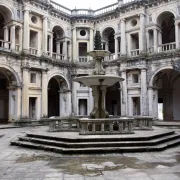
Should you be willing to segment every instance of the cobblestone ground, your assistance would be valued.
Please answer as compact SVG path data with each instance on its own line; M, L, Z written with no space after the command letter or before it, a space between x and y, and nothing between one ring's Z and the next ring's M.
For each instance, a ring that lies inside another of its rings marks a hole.
M180 180L180 146L166 150L166 151L154 153L137 153L102 155L63 156L59 154L50 153L42 151L22 148L13 146L10 146L10 141L15 138L19 135L23 135L28 130L32 129L32 127L24 127L26 128L6 129L0 129L0 180ZM37 130L37 132L41 130L41 127L34 127L33 130Z

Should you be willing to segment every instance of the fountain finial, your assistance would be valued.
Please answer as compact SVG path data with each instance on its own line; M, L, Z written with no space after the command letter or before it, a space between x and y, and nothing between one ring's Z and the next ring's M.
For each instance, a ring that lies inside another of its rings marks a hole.
M94 50L102 50L101 38L100 31L96 31L95 37L94 40Z

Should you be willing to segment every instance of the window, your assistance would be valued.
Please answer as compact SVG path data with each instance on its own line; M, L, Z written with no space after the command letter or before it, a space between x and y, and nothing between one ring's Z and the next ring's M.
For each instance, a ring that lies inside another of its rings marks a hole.
M34 16L33 17L32 15L31 20L35 25L37 22L37 18Z
M36 73L31 73L30 78L30 83L36 83Z
M135 19L134 18L131 22L131 24L133 27L137 25L137 20Z
M86 35L86 31L85 30L81 30L80 33L81 36L85 36Z
M135 83L139 83L139 75L137 74L132 74L132 82Z

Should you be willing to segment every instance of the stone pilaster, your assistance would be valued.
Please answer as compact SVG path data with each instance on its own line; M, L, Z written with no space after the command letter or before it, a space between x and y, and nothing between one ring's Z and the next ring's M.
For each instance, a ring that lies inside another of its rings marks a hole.
M22 118L29 118L29 112L28 114L29 110L29 100L28 91L29 75L29 69L25 67L23 67L23 81L22 96Z
M15 38L16 40L15 35L15 25L12 25L10 29L10 36L11 46L11 50L15 51L15 44L16 46L15 42Z
M43 54L46 55L47 53L47 36L48 26L47 17L43 17Z
M146 44L145 35L145 16L142 12L140 15L140 28L139 43L139 48L140 52L144 52L145 50L146 45L145 42Z
M121 19L121 53L122 55L126 55L126 38L125 25L125 19Z
M23 37L23 49L24 53L25 53L29 54L29 48L30 40L30 36L29 21L29 10L25 9L24 12L24 22Z
M158 33L157 29L153 29L153 33L154 41L154 52L157 52L158 46Z
M176 48L177 50L180 46L179 33L179 22L176 22L175 25L175 34L176 44Z
M44 118L48 117L48 84L47 71L42 71L42 117Z
M63 48L64 60L67 60L67 41L65 39L63 43Z
M118 37L115 37L115 59L119 58L118 57L118 53L119 45L119 41Z
M146 70L147 69L141 69L141 114L142 116L146 116L147 114L147 80L146 75L147 77Z
M76 32L76 28L74 28L73 31L73 61L77 61L77 41Z
M126 116L128 115L127 111L128 113L128 109L127 106L128 108L127 103L128 103L127 98L128 98L127 91L127 76L126 71L122 71L122 74L121 75L124 80L124 81L121 82L121 116Z

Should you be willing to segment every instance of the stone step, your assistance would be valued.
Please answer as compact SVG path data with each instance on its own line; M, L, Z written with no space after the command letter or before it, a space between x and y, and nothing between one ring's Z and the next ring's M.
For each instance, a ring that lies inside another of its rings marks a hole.
M100 142L72 142L60 141L45 139L29 137L19 137L20 142L21 141L25 141L40 144L54 146L66 148L86 148L93 147L91 148L106 147L126 147L130 146L134 147L139 146L152 146L167 142L173 140L180 138L180 134L175 134L171 135L165 136L162 137L150 140L143 141L135 141L133 140L129 141L125 141L107 142L102 141Z
M103 153L121 153L140 152L149 152L165 150L165 149L178 145L180 145L180 138L178 138L178 139L163 143L159 144L161 145L149 146L141 146L135 147L137 146L121 147L107 147L89 148L64 148L55 146L45 145L35 143L24 141L11 141L11 145L15 145L29 148L42 150L54 152L64 154L89 154L96 153L94 154Z
M158 134L153 135L153 134L148 136L134 137L130 136L132 137L125 136L127 137L113 136L104 135L100 136L88 136L84 135L82 139L80 135L78 138L70 137L59 137L55 135L50 134L52 135L30 133L26 133L27 137L37 138L49 140L61 141L70 142L74 142L72 143L79 142L109 142L126 141L146 141L162 137L172 135L174 134L174 131L170 131L166 132L162 132Z

